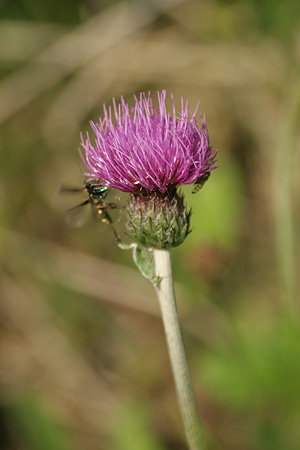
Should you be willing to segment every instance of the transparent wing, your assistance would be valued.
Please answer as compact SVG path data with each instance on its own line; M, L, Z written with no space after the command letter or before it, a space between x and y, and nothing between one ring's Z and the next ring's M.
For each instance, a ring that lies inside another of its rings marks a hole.
M60 189L60 193L64 195L70 195L83 194L78 196L84 199L78 204L70 208L65 211L65 219L67 224L73 227L78 228L84 225L90 215L89 200L84 193L86 193L86 187L77 187L66 185L62 185Z
M65 213L65 219L67 224L73 227L78 228L82 227L86 222L90 216L91 212L89 202L88 200L76 206L67 210Z

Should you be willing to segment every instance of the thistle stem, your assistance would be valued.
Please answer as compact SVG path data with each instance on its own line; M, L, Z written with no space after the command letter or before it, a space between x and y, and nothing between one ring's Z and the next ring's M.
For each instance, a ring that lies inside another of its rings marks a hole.
M203 437L203 433L198 414L185 353L178 317L173 282L171 264L170 251L166 250L154 250L155 272L156 277L159 277L160 281L156 289L160 306L170 359L177 392L182 419L188 444L189 450L203 450L206 448Z

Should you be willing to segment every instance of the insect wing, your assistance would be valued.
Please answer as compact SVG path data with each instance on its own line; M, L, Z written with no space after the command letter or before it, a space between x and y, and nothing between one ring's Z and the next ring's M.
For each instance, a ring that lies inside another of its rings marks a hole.
M86 201L72 208L68 209L65 213L65 219L67 224L73 227L78 228L82 227L86 222L90 216L90 210L89 206L86 202Z
M91 201L89 199L82 195L83 199L80 203L70 208L65 211L65 219L67 224L73 227L79 228L82 227L87 220L89 216L90 212L88 205ZM62 185L61 190L60 188L60 193L66 195L73 194L86 194L86 187L78 187L66 185Z
M109 224L113 223L118 216L118 214L113 213L113 210L118 210L124 207L114 202L115 196L115 190L112 191L109 187L103 185L92 183L86 183L84 188L80 188L72 186L63 185L60 192L64 194L68 194L85 193L88 198L85 198L82 202L66 211L66 222L73 227L81 227L87 220L90 214L97 220L100 220L102 223ZM112 213L114 217L112 219Z

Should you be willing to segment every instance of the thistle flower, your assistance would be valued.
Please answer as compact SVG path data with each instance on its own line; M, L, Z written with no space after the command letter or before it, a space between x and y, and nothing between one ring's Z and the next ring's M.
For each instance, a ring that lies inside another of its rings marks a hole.
M140 93L139 98L135 97L135 104L132 110L122 97L119 105L113 98L113 108L104 106L104 119L100 118L98 123L90 122L96 139L92 142L88 132L85 139L81 136L81 145L84 151L81 156L89 172L85 174L89 181L97 179L103 184L131 194L128 209L128 218L127 229L132 238L143 247L164 249L174 247L182 243L189 231L190 212L186 211L183 201L183 197L177 194L176 189L179 185L203 183L215 167L216 152L211 148L204 115L201 120L201 127L197 126L196 115L199 104L193 114L188 107L188 101L184 102L181 97L181 111L176 111L172 94L172 111L168 112L166 106L166 91L158 92L158 108L154 108L150 94Z
M211 149L204 116L199 129L195 118L199 104L193 114L188 108L188 100L185 105L181 97L181 110L176 112L172 94L172 114L166 110L166 93L164 89L158 96L158 109L153 107L150 94L141 93L139 99L135 97L135 105L131 110L122 97L119 105L113 98L114 120L111 106L107 109L104 104L104 119L100 118L97 124L91 122L91 126L95 134L95 140L93 144L88 133L85 140L81 134L81 144L85 152L84 162L89 171L86 175L92 179L101 179L104 184L125 192L138 192L142 190L166 192L169 187L194 183L206 173L214 169L216 152Z
M190 211L185 207L183 195L177 192L178 185L195 184L193 192L197 192L208 179L211 171L215 168L216 154L210 144L204 117L199 128L196 121L197 108L193 114L181 97L181 111L176 111L172 94L172 103L171 114L166 107L166 91L158 92L158 108L154 108L150 94L141 93L139 99L135 97L135 105L131 110L122 97L119 105L113 98L113 108L104 106L104 116L97 124L90 122L96 137L92 143L88 132L85 139L81 136L81 144L84 151L81 155L84 163L88 170L86 183L92 181L129 193L127 230L134 242L127 247L118 239L120 248L132 248L134 261L143 275L152 281L157 291L180 408L188 444L190 450L205 450L202 427L198 415L179 325L173 283L170 255L170 249L181 244L190 231Z

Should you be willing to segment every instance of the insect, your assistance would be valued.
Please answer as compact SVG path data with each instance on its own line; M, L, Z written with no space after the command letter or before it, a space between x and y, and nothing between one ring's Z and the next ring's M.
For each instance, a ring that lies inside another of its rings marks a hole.
M67 212L69 213L78 209L79 208L89 204L92 206L97 215L101 217L101 221L106 224L111 224L112 220L107 210L120 208L122 207L113 202L105 201L110 187L103 185L99 185L100 180L96 180L92 182L86 182L83 188L64 186L60 189L62 193L75 193L86 192L89 197L77 205L71 208ZM82 224L80 222L79 226Z
M192 191L192 194L194 194L198 192L203 186L210 176L210 172L207 172L199 178L197 180L194 185L194 187Z

